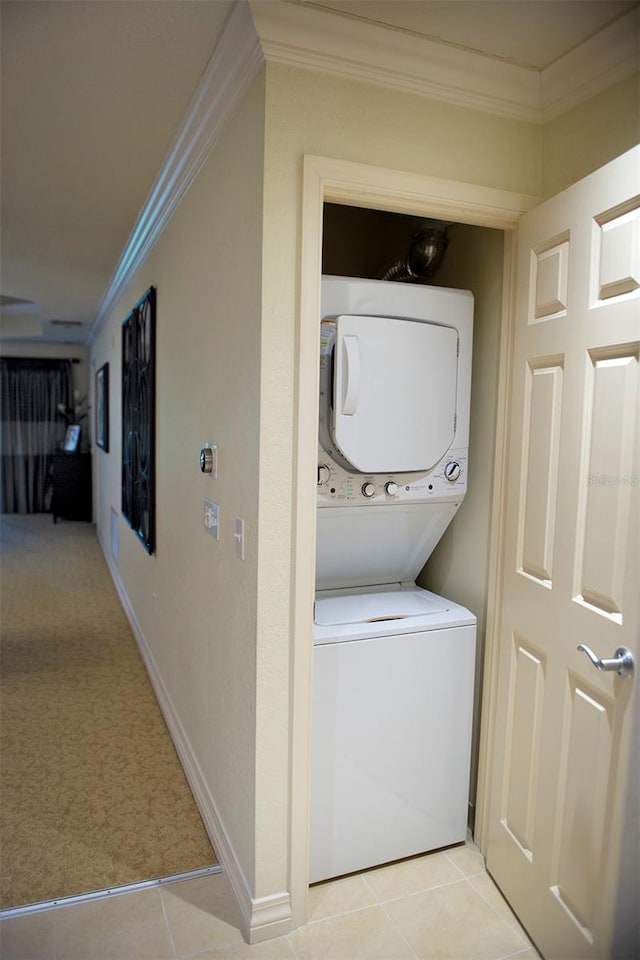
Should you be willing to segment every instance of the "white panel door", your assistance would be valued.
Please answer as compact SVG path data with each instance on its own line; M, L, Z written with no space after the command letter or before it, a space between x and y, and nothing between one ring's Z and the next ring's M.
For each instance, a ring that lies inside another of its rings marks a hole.
M638 685L640 588L638 567L640 478L639 452L640 350L640 149L634 149L523 217L519 231L518 288L514 355L500 658L490 826L486 865L546 958L604 958L610 955L627 777L630 768L631 716ZM600 658L612 658L619 647L627 647L635 656L636 674L626 678L596 669L578 646L586 643Z
M455 328L426 322L377 316L345 316L337 317L334 395L334 439L343 456L359 471L366 474L427 471L442 458L453 442L455 429L458 365L458 333Z

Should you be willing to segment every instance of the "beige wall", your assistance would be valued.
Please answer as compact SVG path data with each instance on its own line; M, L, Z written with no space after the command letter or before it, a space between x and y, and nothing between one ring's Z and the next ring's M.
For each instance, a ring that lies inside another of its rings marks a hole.
M541 185L540 169L541 127L532 124L467 109L353 80L347 80L328 74L269 63L267 68L268 118L268 169L274 162L297 163L297 158L305 152L537 195Z
M273 460L268 455L275 449L285 450L295 426L295 358L299 268L302 167L303 154L316 154L528 193L538 192L540 179L540 128L506 120L314 72L268 64L266 113L263 323L263 383L269 383L270 429L262 432L263 470L273 470L273 480L281 491L290 490L291 455ZM439 560L440 579L481 615L482 630L486 599L489 500L493 449L495 406L497 335L500 318L502 235L488 231L473 265L464 274L479 282L483 268L490 261L495 269L481 287L486 297L485 330L478 349L484 377L477 383L474 454L478 480L470 496L469 512L473 522L467 536L459 524L451 534L465 543L474 538L472 582L462 584L471 567L462 556L452 562L446 547ZM271 628L285 621L289 600L289 580L291 543L286 537L277 538L278 526L287 529L291 504L288 496L272 500L271 529L264 558L278 582L272 576L268 599ZM278 755L265 741L264 759ZM301 384L299 390L312 389L312 385ZM264 688L265 703L271 694ZM268 833L268 823L260 826Z
M633 147L640 139L640 74L635 74L605 91L586 101L544 126L542 133L542 193L544 197L550 197Z
M102 328L91 353L95 366L110 362L111 450L95 452L99 474L97 520L100 534L108 550L111 507L120 512L120 432L121 322L150 284L157 288L157 547L149 557L123 519L119 529L119 575L248 885L254 888L257 796L269 791L256 780L256 649L259 481L262 211L264 82L262 73L253 85L150 254ZM219 444L219 480L206 477L199 471L199 452L206 440ZM203 530L203 499L212 499L220 505L221 537L218 543ZM236 515L246 521L246 560L240 561L234 554L233 525ZM286 807L286 780L276 786L277 803ZM273 711L286 714L286 700ZM287 842L280 832L276 839L281 847ZM266 728L276 720L260 717Z

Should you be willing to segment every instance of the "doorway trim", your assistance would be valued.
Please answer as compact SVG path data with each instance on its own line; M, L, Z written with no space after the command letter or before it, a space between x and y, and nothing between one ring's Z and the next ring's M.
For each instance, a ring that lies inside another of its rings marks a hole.
M498 380L498 403L492 504L483 705L479 761L477 839L483 847L490 776L493 719L492 691L496 676L499 617L506 455L513 311L516 228L521 215L541 203L541 198L483 186L313 155L304 155L302 169L301 222L297 338L295 467L293 512L292 613L293 634L291 672L290 760L291 764L290 883L293 927L305 923L308 881L313 631L312 614L315 590L316 492L310 480L316 473L319 372L320 316L323 204L329 202L412 215L419 215L505 230L504 278Z

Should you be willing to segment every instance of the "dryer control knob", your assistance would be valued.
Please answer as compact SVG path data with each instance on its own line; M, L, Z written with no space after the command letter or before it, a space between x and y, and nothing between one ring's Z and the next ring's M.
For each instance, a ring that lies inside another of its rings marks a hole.
M385 484L385 489L386 493L390 496L395 496L398 491L398 485L394 482L390 481Z
M330 479L330 468L326 465L318 465L317 478L317 484L322 485L326 484Z
M446 479L452 482L458 479L461 473L461 467L459 463L455 461L449 461L444 468L444 475Z
M372 498L375 494L376 490L374 484L370 482L365 482L362 486L361 490L363 495L368 498Z

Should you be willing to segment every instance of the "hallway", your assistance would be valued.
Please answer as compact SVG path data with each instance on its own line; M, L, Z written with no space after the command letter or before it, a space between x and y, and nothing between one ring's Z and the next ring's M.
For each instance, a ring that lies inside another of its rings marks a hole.
M1 522L2 676L2 909L6 909L207 867L216 861L106 565L92 524L53 521L49 514L5 514Z
M56 899L208 866L215 860L112 584L91 524L51 522L50 515L2 516L3 747L3 908ZM256 957L297 960L385 960L406 958L440 960L503 960L508 957L533 958L538 956L486 872L482 855L470 841L464 845L311 887L308 925L290 934L255 946L245 944L240 933L241 921L227 878L219 873L147 884L139 889L5 914L0 926L1 960L172 960Z

